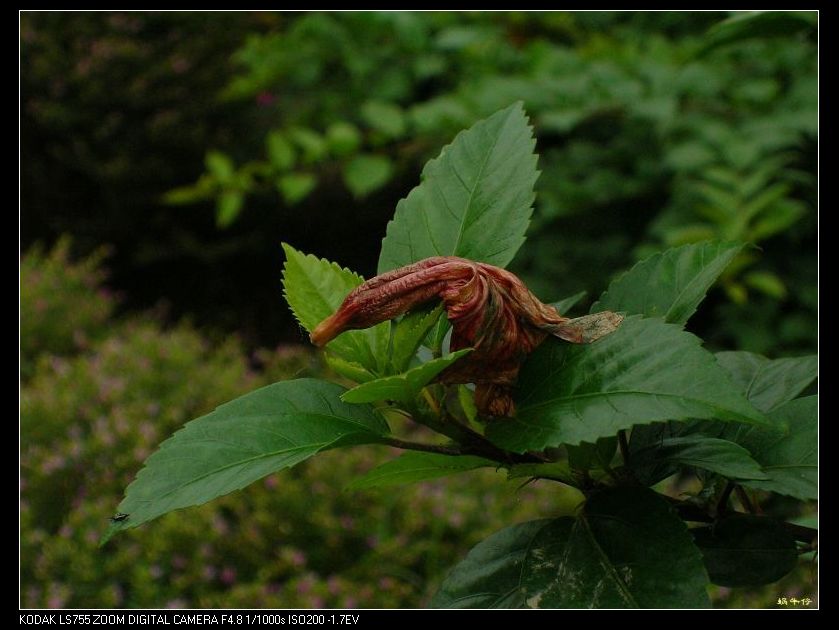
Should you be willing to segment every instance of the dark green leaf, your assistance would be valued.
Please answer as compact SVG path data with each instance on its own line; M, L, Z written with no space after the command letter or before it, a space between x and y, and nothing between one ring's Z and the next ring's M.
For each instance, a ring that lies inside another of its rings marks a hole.
M591 307L591 312L606 310L663 318L668 322L684 325L696 310L709 289L742 248L742 244L706 242L687 245L656 254L637 264L610 284L599 300Z
M414 401L424 387L434 379L437 375L464 355L471 352L471 348L460 350L442 358L434 359L409 370L402 374L380 378L363 383L345 392L342 396L342 401L350 403L366 403L378 401L395 401L409 404Z
M587 471L593 468L604 469L610 465L615 453L617 446L617 436L611 436L598 439L595 444L584 442L577 446L568 445L567 450L569 463L574 470Z
M673 419L701 418L750 423L766 423L764 417L744 399L711 354L702 348L699 339L674 325L635 316L625 319L617 331L592 344L574 345L549 338L534 352L522 368L516 399L517 417L495 422L488 427L488 435L498 446L519 452L566 444L592 443L633 425Z
M551 520L545 519L515 525L499 531L477 545L448 575L430 605L436 608L520 608L525 606L526 594L521 582L524 560L533 540L541 530L551 524Z
M484 458L472 456L454 456L434 453L416 452L408 452L395 459L380 465L349 484L348 489L363 489L408 484L419 481L437 478L484 467L498 467L498 463Z
M742 481L744 485L791 496L804 500L818 498L818 396L812 396L793 400L778 407L769 413L769 418L778 429L755 428L737 433L736 440L751 452L755 460L759 462L770 479Z
M650 490L639 488L620 488L593 495L578 518L534 521L505 529L479 544L447 577L431 604L443 607L509 607L556 608L707 607L709 603L706 591L707 577L700 554L684 524L671 510L667 503Z
M745 448L727 440L698 435L683 437L671 437L663 439L658 445L640 450L632 454L631 462L633 468L641 469L673 466L688 466L710 471L731 479L768 479L767 475L763 473L760 466Z
M273 472L290 467L323 450L340 446L378 442L388 431L387 423L369 406L348 405L341 402L339 396L345 390L338 385L312 379L302 379L277 383L260 389L219 407L211 413L190 422L166 441L147 460L116 511L130 515L126 519L112 524L103 538L103 542L119 530L135 527L170 511L201 504L241 488Z
M777 581L792 570L797 565L798 555L795 542L777 521L764 517L748 515L738 515L722 519L713 525L691 530L696 544L700 549L712 583L731 587L764 585Z
M796 358L787 358L771 360L759 355L747 352L720 352L715 355L718 362L731 376L734 381L754 406L763 411L769 411L782 403L790 401L803 392L817 377L818 361L815 355Z
M284 294L296 318L309 333L323 320L337 310L349 292L363 282L363 278L335 264L311 255L305 255L286 244L282 244L287 256L283 271ZM346 362L359 364L371 374L378 374L381 367L387 360L387 349L389 338L390 322L384 322L369 329L342 333L325 347Z
M458 135L452 143L443 149L439 157L427 163L422 173L422 183L398 204L394 218L388 225L378 265L379 273L432 256L454 255L502 266L508 264L523 242L532 210L533 188L537 175L532 133L521 105L517 103L476 124Z

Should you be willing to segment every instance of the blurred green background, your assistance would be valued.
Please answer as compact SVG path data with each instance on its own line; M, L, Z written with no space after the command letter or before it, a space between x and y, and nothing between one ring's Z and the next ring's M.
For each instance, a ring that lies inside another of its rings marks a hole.
M326 373L281 299L282 241L372 276L386 224L399 200L416 184L422 165L464 127L516 100L523 100L534 125L541 173L529 239L511 267L547 302L585 290L593 300L615 274L652 251L710 237L749 241L758 245L735 261L690 326L713 349L744 349L774 357L816 352L817 339L817 19L815 13L390 13L23 13L21 21L21 378L21 606L423 606L450 565L478 540L509 523L572 511L579 497L561 487L537 484L521 488L486 470L393 493L342 491L347 479L390 456L379 448L331 453L208 506L174 514L97 549L98 536L144 458L178 426L222 402L277 379ZM772 606L780 594L813 595L812 567L803 566L783 583L762 590L716 589L718 605Z

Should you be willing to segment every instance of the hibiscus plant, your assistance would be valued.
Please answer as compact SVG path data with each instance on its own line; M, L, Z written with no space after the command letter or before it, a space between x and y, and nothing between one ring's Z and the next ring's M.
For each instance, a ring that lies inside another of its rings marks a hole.
M532 131L521 105L516 103L459 134L422 172L422 181L397 207L382 244L377 276L367 281L338 265L285 245L284 292L290 307L342 384L308 378L279 382L247 394L184 426L149 457L117 509L103 540L174 510L202 504L330 449L366 444L394 445L406 452L352 482L355 489L405 484L486 467L500 469L519 483L537 479L573 486L585 497L573 514L512 525L477 545L449 573L431 604L440 607L709 607L708 585L743 586L773 583L795 568L801 554L815 550L817 530L763 515L760 503L773 492L806 502L817 498L817 396L812 394L817 368L816 356L770 360L748 352L710 352L684 327L718 277L743 249L743 243L702 242L655 254L613 281L586 316L567 318L579 295L550 305L540 302L517 277L504 269L524 241L532 210L537 159ZM438 439L417 439L416 423L440 435Z

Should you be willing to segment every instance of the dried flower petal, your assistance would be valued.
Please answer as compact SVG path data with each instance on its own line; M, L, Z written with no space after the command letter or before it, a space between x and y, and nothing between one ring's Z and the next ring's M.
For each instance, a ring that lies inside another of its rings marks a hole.
M319 324L310 336L314 344L321 347L345 330L367 328L397 316L434 299L442 299L453 329L451 351L469 347L475 350L440 374L438 381L445 383L473 383L477 384L476 403L481 412L501 416L513 414L510 386L514 385L522 362L549 334L574 343L590 343L615 330L623 319L621 315L606 311L575 319L564 318L552 307L539 301L515 275L501 268L456 257L433 257L374 277L354 289L334 314Z

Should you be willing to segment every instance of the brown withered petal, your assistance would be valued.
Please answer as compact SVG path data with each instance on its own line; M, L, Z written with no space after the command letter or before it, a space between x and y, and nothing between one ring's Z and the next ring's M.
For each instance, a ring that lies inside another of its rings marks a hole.
M321 347L346 330L367 328L402 314L421 304L437 299L442 300L452 327L451 351L472 347L473 351L442 372L437 380L444 383L473 383L477 384L476 403L482 413L499 416L510 416L514 411L510 393L524 359L550 334L572 343L590 343L615 330L623 319L621 315L606 311L572 319L561 316L554 308L539 301L517 276L501 268L456 257L432 257L372 278L354 289L335 313L319 324L311 334L311 341Z

